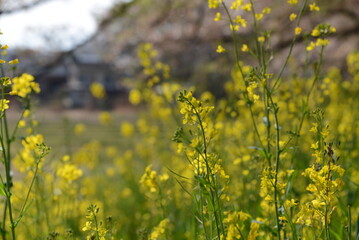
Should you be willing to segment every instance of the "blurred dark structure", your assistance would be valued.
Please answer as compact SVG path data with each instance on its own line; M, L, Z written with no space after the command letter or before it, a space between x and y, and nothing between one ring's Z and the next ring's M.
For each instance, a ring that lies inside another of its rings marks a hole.
M62 101L63 105L67 108L90 108L97 107L97 103L91 95L89 90L92 83L101 83L105 88L109 100L105 103L102 104L102 107L108 108L112 107L115 101L127 97L128 89L120 82L121 75L110 65L93 53L76 53L66 57L62 62L55 67L46 75L40 79L40 82L42 90L42 101L49 101L57 95Z

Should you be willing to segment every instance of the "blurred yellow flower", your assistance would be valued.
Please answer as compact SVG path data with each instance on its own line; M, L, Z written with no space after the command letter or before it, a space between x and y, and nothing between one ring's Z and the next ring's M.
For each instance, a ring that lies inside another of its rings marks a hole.
M248 3L242 6L242 10L246 11L250 12L248 11L251 11L252 7L252 4L250 3Z
M237 10L238 10L241 5L243 4L243 0L234 0L231 4L230 9Z
M26 126L26 121L22 120L20 120L18 124L18 127L21 128Z
M15 64L18 64L19 62L19 60L17 59L15 59L10 61L7 63L13 65Z
M76 124L74 128L74 131L76 135L79 135L83 133L86 129L85 125L80 123L78 124Z
M70 156L69 155L65 155L62 157L62 161L67 162L70 160Z
M310 44L306 47L306 51L310 51L314 50L314 49L316 45L314 42L310 42Z
M263 17L263 14L261 13L257 13L256 12L255 17L257 21L261 21Z
M221 0L208 0L208 6L209 8L213 8L214 9L219 7L219 4L223 1Z
M126 137L132 136L134 132L134 128L132 124L129 122L123 122L121 125L121 134Z
M288 0L288 3L292 5L296 5L298 2L298 0Z
M313 3L309 5L310 11L320 11L319 5L318 7L316 4L317 3Z
M106 96L106 92L104 87L101 83L95 82L90 85L90 89L91 93L94 97L98 99L102 99Z
M132 89L129 94L129 102L134 105L136 105L140 104L142 100L142 96L141 92L137 89Z
M24 118L29 117L30 113L31 113L30 110L26 109L23 113L23 117L26 117Z
M249 50L249 48L247 44L243 44L241 50L243 52L248 52Z
M218 45L217 48L216 52L218 53L222 53L226 51L224 47L222 45Z
M295 35L298 35L302 33L302 28L300 27L296 27L295 30Z
M149 240L156 240L160 239L160 237L164 235L168 224L169 222L169 220L167 218L163 220L158 224L160 225L156 226L152 232L149 237Z
M57 176L59 176L61 177L69 182L75 181L76 180L82 176L83 174L82 170L76 167L75 165L71 164L65 164L65 165L58 169L57 172Z
M290 21L294 21L297 17L298 16L294 13L291 13L289 17Z
M329 43L330 42L329 39L326 39L318 38L315 44L317 46L327 46Z
M221 13L219 12L217 12L215 17L214 20L215 21L220 21L221 19Z
M271 8L267 7L265 7L262 11L263 14L270 14L271 12Z
M264 43L262 42L265 42L265 37L264 36L260 36L259 38L258 36L258 40L257 38L258 42Z

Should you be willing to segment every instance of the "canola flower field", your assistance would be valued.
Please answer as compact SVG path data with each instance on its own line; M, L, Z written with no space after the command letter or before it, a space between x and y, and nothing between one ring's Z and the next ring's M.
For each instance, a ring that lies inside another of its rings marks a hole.
M301 29L301 17L303 13L313 14L321 9L314 0L289 0L284 2L294 9L288 19L293 26L293 40L288 55L279 71L270 72L271 57L270 35L259 27L271 13L271 8L258 9L253 1L208 0L208 5L214 16L214 21L226 21L233 34L233 47L217 46L217 54L232 54L235 59L227 80L217 82L225 86L226 98L215 98L211 92L197 92L195 86L184 87L172 79L169 66L159 60L157 52L150 43L138 46L138 54L143 70L144 80L129 93L129 101L139 110L137 115L125 120L116 118L109 112L101 112L96 128L105 133L102 137L89 138L87 132L95 127L85 122L63 122L63 136L57 138L55 147L49 147L46 132L45 125L36 121L31 99L41 89L32 75L15 72L20 60L6 60L7 44L1 43L3 54L0 64L1 69L0 134L1 153L0 196L0 239L98 239L185 239L226 240L245 239L249 240L292 239L359 240L359 203L358 199L359 173L359 50L348 55L345 70L323 67L324 51L335 28L323 23L308 29ZM302 46L306 56L305 63L291 63L291 51L296 44L297 37L306 34L307 41ZM250 22L256 26L254 41L240 45L236 33ZM23 107L15 123L10 123L7 113L11 104L9 99L20 102ZM100 100L106 98L106 91L100 83L94 83L90 89L94 97ZM258 62L251 65L239 58L240 51ZM250 13L250 21L239 14L240 10Z

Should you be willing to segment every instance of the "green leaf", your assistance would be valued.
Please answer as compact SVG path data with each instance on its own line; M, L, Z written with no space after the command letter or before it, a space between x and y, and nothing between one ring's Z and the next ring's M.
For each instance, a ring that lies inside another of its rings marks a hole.
M340 240L342 239L340 235L339 234L335 232L331 229L330 231L331 233L335 238L335 239Z
M7 191L6 193L5 185L1 183L0 186L0 195L3 196L7 196Z

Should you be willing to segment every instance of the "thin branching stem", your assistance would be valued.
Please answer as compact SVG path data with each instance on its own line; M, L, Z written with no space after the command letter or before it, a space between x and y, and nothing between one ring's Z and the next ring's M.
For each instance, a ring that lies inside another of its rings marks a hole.
M238 42L235 36L235 31L233 27L231 29L233 42L235 49L236 65L238 68L245 85L244 95L247 101L248 102L249 102L248 95L247 86L247 82L246 82L244 73L241 64L240 66L239 55L239 51ZM251 118L255 133L256 137L257 137L263 151L268 162L270 162L270 157L265 148L258 130L257 124L255 120L253 109L251 103L247 103L248 106L251 114ZM225 3L222 0L222 5L224 8L229 19L231 26L235 26L233 20Z
M297 36L298 35L294 35L294 36L291 43L288 54L283 65L282 66L280 71L276 79L272 88L272 90L276 89L277 86L280 82L281 78L288 63L294 47L296 42ZM296 27L298 27L300 24L304 10L305 10L308 3L308 0L305 0L299 13L296 23Z

